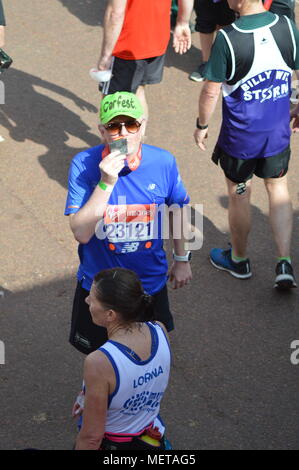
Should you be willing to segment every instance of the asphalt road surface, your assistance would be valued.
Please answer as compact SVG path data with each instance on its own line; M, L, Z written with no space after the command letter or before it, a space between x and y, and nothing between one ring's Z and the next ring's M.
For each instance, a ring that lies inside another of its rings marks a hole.
M13 66L1 78L5 85L5 104L0 106L0 133L4 139L0 144L1 253L0 274L1 278L0 351L5 345L5 364L0 366L0 449L20 449L31 447L42 449L71 449L77 431L70 415L74 398L81 385L83 357L67 343L77 263L77 243L73 240L64 211L68 168L72 157L80 150L98 144L97 111L99 100L96 83L89 78L88 70L96 64L102 35L102 20L105 3L97 0L4 0L7 20L6 50L14 59ZM267 222L267 200L262 181L254 181L253 208L253 227L248 247L254 275L250 280L240 281L212 267L207 257L211 247L225 247L229 240L227 220L227 202L225 182L221 172L210 160L220 123L220 102L210 126L208 150L201 154L193 142L194 125L197 114L197 101L201 86L188 80L188 75L200 60L199 37L195 32L191 50L183 57L177 56L169 47L163 83L147 88L150 116L147 133L147 143L167 148L177 157L183 180L189 191L194 209L198 212L203 204L203 247L192 254L193 282L181 291L169 291L177 328L171 336L173 359L171 381L162 408L162 414L167 426L167 434L175 449L299 449L299 366L291 363L291 343L299 338L299 317L298 290L281 295L273 290L275 259L273 242ZM298 136L292 136L293 155L289 173L290 188L294 206L293 261L299 278Z

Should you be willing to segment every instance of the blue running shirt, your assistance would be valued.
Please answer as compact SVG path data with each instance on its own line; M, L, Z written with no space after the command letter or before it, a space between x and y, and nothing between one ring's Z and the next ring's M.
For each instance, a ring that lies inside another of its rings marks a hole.
M110 196L104 216L99 222L96 229L96 233L87 244L80 244L78 249L80 264L77 276L83 288L90 290L93 278L97 272L104 269L116 267L121 267L133 270L140 278L144 288L149 294L153 294L161 290L166 283L168 266L164 250L161 230L162 226L162 219L161 214L164 205L169 206L176 203L180 208L189 203L189 197L180 178L175 158L167 151L154 146L142 145L141 152L141 163L137 169L124 176L120 176ZM69 173L69 187L65 211L65 215L75 213L86 204L101 177L99 166L102 158L103 144L76 154L72 161Z

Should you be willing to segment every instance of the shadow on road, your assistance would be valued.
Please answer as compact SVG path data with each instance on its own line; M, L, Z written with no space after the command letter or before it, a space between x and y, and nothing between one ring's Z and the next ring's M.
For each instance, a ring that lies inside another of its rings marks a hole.
M66 98L76 105L81 110L87 109L92 112L97 112L96 107L77 96L69 90L35 76L16 69L11 69L5 82L5 98L6 104L0 107L0 127L5 127L9 132L11 139L18 142L32 141L47 148L47 152L39 156L39 160L50 178L56 180L63 186L67 187L67 176L70 162L74 155L84 148L99 145L99 139L81 119L79 115L71 111L58 101L61 97ZM68 144L69 136L74 136L86 143L82 149L72 147ZM49 92L53 92L57 95L57 99L46 95Z
M173 67L186 73L189 74L195 70L202 61L201 56L201 52L196 46L192 45L188 52L182 55L177 54L174 50L172 43L172 36L171 36L166 53L165 66L169 68Z
M182 290L174 291L169 287L171 306L175 316L176 329L171 335L173 363L170 385L162 407L162 414L168 429L167 434L176 449L242 449L273 448L290 449L298 447L298 369L290 364L290 342L299 338L297 295L279 296L272 289L273 272L264 269L264 245L260 245L253 278L247 281L240 281L212 267L208 260L209 249L214 246L223 246L227 238L204 216L204 243L202 249L193 253L193 282ZM0 391L2 404L1 427L5 430L0 442L0 449L21 449L31 447L41 449L71 449L76 431L70 416L73 400L81 385L83 356L68 344L71 306L76 279L65 278L45 283L20 292L5 291L0 301L0 338L6 345L6 363L0 367ZM257 224L265 229L265 217L259 217L257 212Z
M82 375L82 357L68 343L68 333L71 304L71 293L76 284L73 280L64 279L55 281L16 293L6 291L4 297L0 301L0 336L5 345L5 365L0 366L0 388L1 402L5 404L5 412L1 421L1 430L5 429L5 433L1 432L0 449L16 449L36 448L43 449L55 448L60 449L71 449L76 431L71 418L72 404L81 385Z
M94 26L101 25L103 18L106 6L106 1L90 0L59 0L65 8L67 8L72 15L76 16L79 20L88 25Z
M271 270L273 280L274 282L275 272L274 272L276 261L276 250L270 225L268 215L263 214L257 206L251 204L252 226L249 236L248 247L248 254L254 264L252 265L253 275L260 262L265 268L267 265L267 269ZM292 234L293 242L291 248L291 256L294 263L294 268L295 276L298 267L297 278L299 275L299 266L298 262L299 258L298 234L299 230L299 212L294 210L293 219L293 230ZM219 198L220 205L226 210L228 209L228 196L223 196ZM290 290L292 291L280 292L281 295L289 295L297 290ZM225 243L230 240L228 238L219 247L225 248ZM254 186L252 190L254 194Z

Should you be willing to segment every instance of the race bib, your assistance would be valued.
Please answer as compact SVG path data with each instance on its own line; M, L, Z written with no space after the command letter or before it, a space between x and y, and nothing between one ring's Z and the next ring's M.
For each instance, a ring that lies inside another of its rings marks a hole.
M131 253L137 251L145 250L151 248L154 234L154 226L156 211L156 204L132 204L130 205L109 205L106 210L104 216L104 221L103 230L105 234L109 250L119 253Z

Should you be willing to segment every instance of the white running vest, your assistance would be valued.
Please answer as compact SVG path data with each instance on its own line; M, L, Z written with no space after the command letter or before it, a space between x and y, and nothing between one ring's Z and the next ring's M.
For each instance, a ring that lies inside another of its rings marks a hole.
M121 433L132 434L137 433L147 427L150 423L155 421L155 425L160 424L155 420L158 416L160 408L160 403L166 389L169 378L171 355L169 345L164 332L160 326L154 323L147 323L150 329L152 337L152 347L151 354L148 360L144 361L139 361L131 355L129 351L124 349L122 345L113 341L107 341L99 350L106 354L114 369L116 377L116 387L114 392L109 399L105 432L114 433Z

